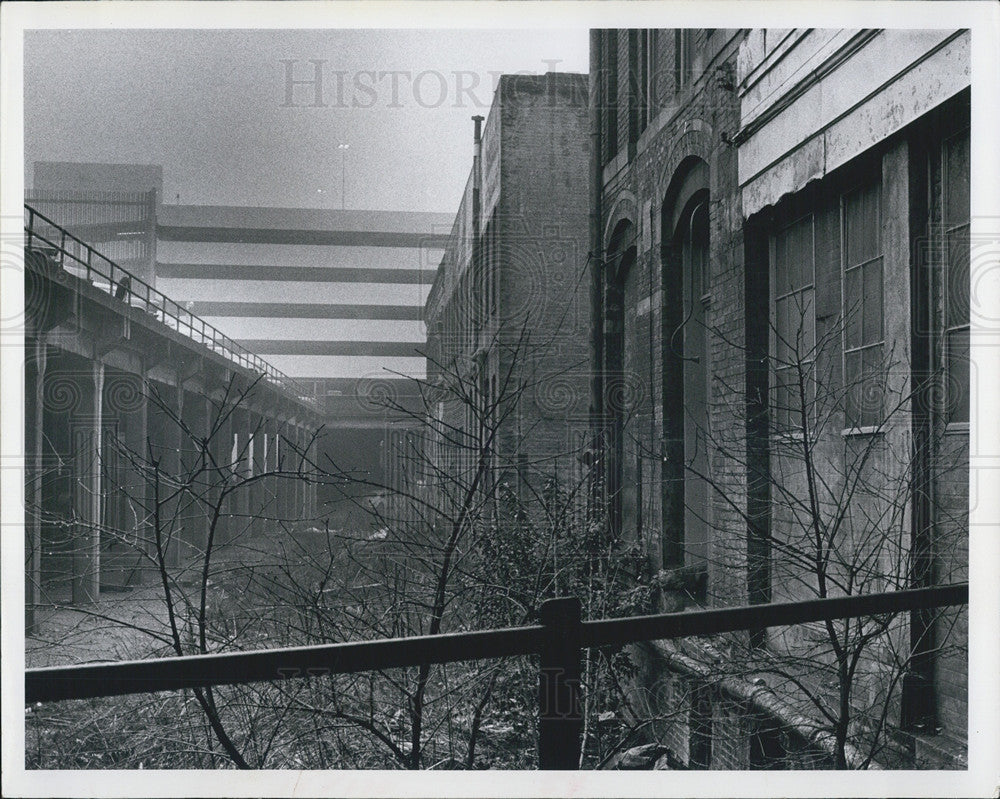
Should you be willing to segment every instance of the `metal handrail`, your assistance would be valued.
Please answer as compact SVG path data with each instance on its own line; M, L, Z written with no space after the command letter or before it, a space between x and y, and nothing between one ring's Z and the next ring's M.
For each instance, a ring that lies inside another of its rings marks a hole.
M27 249L32 250L40 242L57 254L59 267L72 275L74 270L67 266L67 257L82 272L79 276L95 287L114 297L119 291L123 302L153 315L166 326L233 362L262 376L270 383L292 395L301 402L319 411L321 405L302 384L278 370L260 356L250 351L143 280L122 267L30 205L24 203L27 219L25 226ZM50 234L59 235L58 243L37 229L36 219L53 229ZM79 250L80 255L67 248L67 242L77 245L72 249Z
M968 582L950 585L873 594L584 622L580 620L580 603L576 598L548 600L540 608L541 625L458 633L243 652L209 654L160 659L36 668L25 670L25 701L29 703L78 699L322 676L331 674L536 654L540 655L539 682L539 762L541 768L577 768L580 752L578 699L581 649L589 647L630 644L641 641L761 629L786 625L968 604Z

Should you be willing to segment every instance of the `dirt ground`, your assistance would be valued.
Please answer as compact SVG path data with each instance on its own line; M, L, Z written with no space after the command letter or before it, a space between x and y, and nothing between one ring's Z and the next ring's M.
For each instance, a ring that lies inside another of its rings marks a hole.
M98 603L71 605L67 590L50 589L42 597L49 602L36 609L36 631L25 639L26 666L30 668L91 662L128 660L171 655L169 621L160 577L155 571L147 570L138 584L125 591L102 591ZM246 534L236 543L217 549L213 555L211 577L209 583L209 602L223 594L227 578L240 571L268 563L282 550L285 533L267 531L254 535ZM198 604L201 561L191 568L176 575L174 604L180 617L184 617L184 596L191 603ZM295 533L299 540L315 537L313 545L324 546L325 533L317 529Z

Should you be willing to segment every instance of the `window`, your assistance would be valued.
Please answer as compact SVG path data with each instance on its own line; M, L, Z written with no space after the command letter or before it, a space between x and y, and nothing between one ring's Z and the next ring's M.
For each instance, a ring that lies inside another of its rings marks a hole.
M490 315L496 317L499 292L500 248L500 240L498 232L498 223L495 211L494 215L491 234L491 264L490 271L491 279L490 302Z
M880 193L878 183L845 195L842 201L842 219L843 297L845 408L846 428L863 430L880 425L883 420L885 366L884 358L883 265L881 242Z
M969 302L970 264L969 238L970 200L970 170L969 135L968 131L945 141L943 147L943 231L947 256L944 286L944 363L946 378L946 420L949 424L969 422L970 369L969 365L970 343L970 306Z
M675 85L678 92L686 88L690 84L693 74L693 63L694 53L693 40L695 31L691 29L675 29Z
M630 44L635 50L634 64L631 65L630 77L634 76L631 83L636 124L634 138L637 138L648 125L655 108L654 83L653 77L655 73L653 64L656 40L654 30L642 29L630 32Z
M618 61L617 30L605 30L603 37L602 82L604 129L604 163L608 162L617 154L618 148L617 138L618 134L618 87L617 83L618 75Z
M772 363L772 418L775 433L783 435L804 433L804 411L807 415L813 399L812 371L815 359L815 240L813 215L808 215L779 231L771 240L771 260L773 271L771 351ZM806 382L804 397L800 387L801 380Z
M646 42L643 30L629 30L628 35L628 80L629 102L629 143L635 143L646 125L646 113L645 96L647 57L645 46Z
M657 94L656 89L657 77L657 68L656 49L658 44L657 37L657 31L653 29L644 30L645 48L645 70L643 86L644 90L644 99L646 114L646 124L655 116L657 109Z

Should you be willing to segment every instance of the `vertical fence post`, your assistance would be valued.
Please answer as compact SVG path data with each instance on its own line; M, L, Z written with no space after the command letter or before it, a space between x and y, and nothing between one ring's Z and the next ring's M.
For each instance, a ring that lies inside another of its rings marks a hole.
M581 749L582 719L580 703L580 676L581 604L578 598L548 599L539 610L541 623L545 627L540 652L539 699L539 737L538 746L539 768L545 770L576 770L579 766Z

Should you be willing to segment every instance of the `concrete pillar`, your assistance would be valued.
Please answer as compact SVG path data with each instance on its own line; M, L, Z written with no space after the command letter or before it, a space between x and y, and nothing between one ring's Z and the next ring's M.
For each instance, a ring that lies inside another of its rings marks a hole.
M297 467L297 458L293 448L294 440L294 418L285 421L282 427L281 434L282 439L279 451L283 471L293 473ZM293 477L286 477L283 481L283 508L282 515L286 522L293 523L297 518L295 507L295 493L297 480Z
M137 378L141 393L137 400L135 410L124 417L124 427L121 432L123 447L129 455L124 468L125 480L125 501L123 526L130 538L133 550L129 557L133 562L125 584L130 585L143 583L145 573L150 566L147 556L151 553L150 500L149 485L142 467L148 460L148 413L149 409L148 386L144 380Z
M270 447L268 441L266 420L262 415L257 418L255 433L255 468L258 478L267 472ZM257 480L254 487L255 491L255 504L254 508L255 528L258 535L266 533L269 529L269 525L267 521L269 492L266 478Z
M295 483L293 517L297 522L301 521L305 515L305 481L296 478ZM304 438L301 426L296 424L293 429L293 438L295 445L295 460L296 468L299 467L301 460L301 450L304 443Z
M258 476L264 473L266 468L266 434L263 417L259 414L254 414L252 424L253 445L252 472L253 476ZM251 485L251 513L253 517L252 527L255 535L259 536L265 531L265 525L263 517L266 510L266 492L264 481L257 479Z
M256 413L248 412L245 417L246 443L244 450L244 464L243 475L244 479L252 478L259 472L258 465L260 442L256 427ZM257 521L258 498L258 485L254 482L249 482L243 490L244 502L244 512L243 529L251 531L256 534L260 530Z
M185 495L182 499L182 525L179 544L182 559L186 561L201 557L206 547L210 512L205 502L211 499L211 476L207 471L194 491L195 495ZM209 417L208 400L202 394L183 390L183 424L188 432L182 432L180 474L189 475L202 466L204 439L208 436Z
M77 521L72 561L71 596L74 604L95 602L99 600L100 584L100 525L102 513L102 485L101 481L104 366L100 361L92 364L91 380L80 380L84 403L88 403L89 413L83 413L78 417L73 433L74 473L77 479L74 495L74 510Z
M27 508L25 530L25 635L32 635L35 631L35 611L41 600L41 563L42 547L41 524L42 502L44 423L44 385L47 361L47 350L44 336L35 340L33 348L25 348L32 357L27 358L25 394L28 399L25 410L26 481L25 496Z
M147 490L149 501L149 552L156 559L156 504L158 492L160 537L164 555L164 563L169 568L177 567L176 545L170 541L171 530L176 534L178 510L177 501L165 499L173 492L171 484L179 472L180 429L175 417L179 417L182 410L182 392L176 387L154 381L149 381L149 394L154 398L147 414L147 432L149 444L146 456L158 465L159 487L157 491L151 462Z
M269 531L273 532L276 528L275 520L277 516L276 501L276 493L277 479L269 476L262 485L264 526ZM262 431L264 435L265 448L264 457L264 468L267 473L273 473L276 467L273 428L273 421L269 418L263 422Z
M231 453L230 462L232 483L236 486L242 477L242 462L241 457L245 443L245 433L242 428L242 424L237 412L234 412L231 433ZM230 542L239 535L242 523L241 516L242 512L243 492L241 488L237 488L229 495L227 529L227 541Z
M211 479L219 491L231 484L232 480L233 430L232 416L225 416L227 408L223 407L219 408L213 402L209 409L209 424L215 426L210 445L216 467L212 474ZM230 541L231 529L232 497L223 500L219 518L217 522L215 536L215 545L222 545Z
M275 476L267 480L268 502L267 514L270 527L276 531L280 529L280 522L283 518L281 512L280 494L283 482L279 477ZM269 419L266 427L268 436L268 470L275 473L278 471L279 445L278 441L279 423L274 419Z
M276 471L283 472L285 465L285 444L283 440L284 430L284 421L279 418L274 422L274 462ZM278 476L275 481L276 504L275 515L282 522L287 522L286 492L287 480L283 477Z
M305 523L306 526L311 526L310 499L310 484L305 480L301 480L301 499L299 511L301 520ZM306 462L303 463L303 470L306 474L311 470L308 461L310 454L308 445L309 441L309 433L308 426L304 425L300 429L300 436L299 440Z
M242 408L236 408L234 412L233 422L234 432L234 480L241 482L249 476L252 465L250 434L249 412ZM233 507L231 538L240 536L246 531L250 517L249 486L242 486L233 493L232 509Z
M308 494L309 498L308 503L309 515L312 525L316 525L318 513L317 502L317 487L316 482L312 481L308 483ZM308 454L310 462L315 463L318 457L317 444L314 438L315 430L309 430L309 437L312 443L309 448ZM314 471L316 467L310 466L310 472Z
M185 393L178 374L178 383L172 391L174 403L173 408L176 418L170 420L168 426L168 454L166 459L167 473L172 479L172 484L182 478L186 460L183 456L183 450L188 443L180 422L184 417ZM186 498L178 496L169 506L170 513L165 519L167 524L166 531L172 532L167 550L166 564L171 568L177 569L181 562L182 537L186 520ZM175 487L171 485L168 490L175 491Z
M100 468L101 472L103 503L101 558L100 568L102 588L123 587L129 584L133 574L142 568L141 551L137 552L138 539L136 521L141 510L136 507L136 500L142 501L144 497L136 497L137 484L142 485L141 475L133 460L144 455L141 440L136 441L134 428L138 427L141 408L144 401L140 376L105 365L101 416L102 440Z

